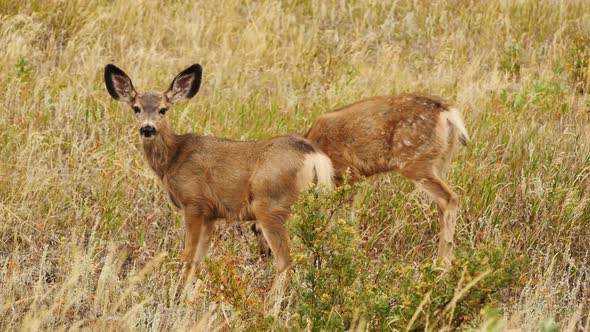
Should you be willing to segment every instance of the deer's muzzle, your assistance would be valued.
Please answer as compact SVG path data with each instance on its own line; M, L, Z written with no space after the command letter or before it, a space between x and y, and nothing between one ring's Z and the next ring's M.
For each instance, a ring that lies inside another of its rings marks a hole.
M156 129L152 126L151 125L147 125L140 128L140 135L141 135L147 138L151 137L156 134Z

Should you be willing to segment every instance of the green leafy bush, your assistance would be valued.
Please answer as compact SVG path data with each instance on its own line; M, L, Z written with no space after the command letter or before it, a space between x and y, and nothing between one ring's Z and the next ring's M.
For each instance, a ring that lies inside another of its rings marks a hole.
M294 217L290 225L295 238L294 249L297 266L292 282L296 306L295 320L300 328L309 328L313 331L334 330L344 330L363 325L372 330L409 329L419 330L446 327L458 328L476 320L483 308L499 299L506 290L518 284L523 258L517 257L505 248L486 244L474 249L466 245L457 248L457 257L451 266L442 268L439 262L434 262L429 259L421 263L409 262L376 262L367 257L368 250L357 231L357 220L352 218L346 203L357 188L345 185L325 196L316 188L312 188L294 208Z

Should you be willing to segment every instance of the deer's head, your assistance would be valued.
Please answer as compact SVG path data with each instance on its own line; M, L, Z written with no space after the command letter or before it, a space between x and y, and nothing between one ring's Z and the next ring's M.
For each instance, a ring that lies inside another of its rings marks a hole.
M140 93L135 89L130 78L121 69L109 63L105 68L105 81L106 87L110 95L115 99L126 103L132 108L136 115L141 138L145 140L153 139L163 127L167 125L165 115L168 110L174 103L192 98L198 91L200 86L202 73L202 68L199 64L195 64L189 67L176 76L168 89L164 93L151 91Z

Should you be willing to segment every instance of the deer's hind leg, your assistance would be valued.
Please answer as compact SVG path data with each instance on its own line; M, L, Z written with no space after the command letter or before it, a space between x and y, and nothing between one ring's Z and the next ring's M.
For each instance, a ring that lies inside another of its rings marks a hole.
M257 204L256 212L257 224L261 231L264 238L275 258L275 265L276 275L273 281L270 289L268 293L269 296L265 299L265 308L272 307L281 296L285 290L285 281L290 278L290 268L292 265L292 261L289 250L289 242L288 231L285 224L288 218L290 210L282 208L269 209L267 204Z
M452 252L454 244L453 240L455 231L456 221L458 206L458 197L438 175L433 172L424 176L414 177L413 180L437 203L439 214L439 222L440 228L439 237L438 256L449 262L454 258Z
M252 224L251 229L254 234L256 238L258 243L260 256L261 256L263 260L266 260L270 258L272 252L263 234L262 229L256 222Z
M264 202L257 202L254 204L257 223L256 221L257 226L261 231L263 236L275 257L277 275L281 273L291 266L292 262L289 250L289 242L288 231L285 224L290 213L289 209L281 208L271 208L272 204L268 204Z

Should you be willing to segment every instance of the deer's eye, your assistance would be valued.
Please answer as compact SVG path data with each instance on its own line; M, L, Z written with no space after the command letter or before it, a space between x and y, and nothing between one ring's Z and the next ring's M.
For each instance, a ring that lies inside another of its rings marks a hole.
M160 114L163 115L167 112L168 109L166 108L161 108L159 111Z
M138 106L134 106L133 109L135 114L137 114L141 112L141 110Z

